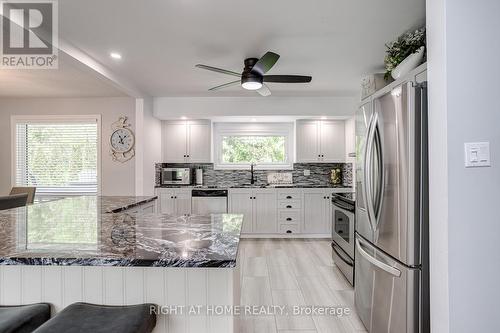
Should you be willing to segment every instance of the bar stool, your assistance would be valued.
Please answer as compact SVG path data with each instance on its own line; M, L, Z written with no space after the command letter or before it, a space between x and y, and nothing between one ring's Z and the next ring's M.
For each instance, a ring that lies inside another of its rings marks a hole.
M41 325L50 319L50 304L44 303L38 303L38 304L11 306L0 306L0 332L3 333L5 332L26 333L32 332Z
M4 196L0 196L0 210L4 210L9 209L25 206L27 201L28 195L27 193L23 193L25 194L20 194Z
M20 194L24 194L24 193L28 194L27 201L26 203L29 204L33 204L36 191L36 187L12 187L10 194L11 195Z
M156 324L156 314L151 309L157 306L153 304L145 304L125 306L110 306L85 303L73 303L65 308L54 317L38 328L34 333L54 333L58 332L71 333L151 333Z

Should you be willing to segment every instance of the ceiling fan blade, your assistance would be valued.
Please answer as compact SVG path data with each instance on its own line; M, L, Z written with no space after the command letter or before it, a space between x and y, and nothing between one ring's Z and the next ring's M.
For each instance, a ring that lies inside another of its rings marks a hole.
M263 84L261 88L255 91L258 93L262 96L266 97L267 96L271 95L271 92L268 87L264 84Z
M214 67L200 64L196 64L195 67L203 69L220 73L234 76L241 77L241 73L239 73L227 70Z
M210 88L209 91L214 91L222 89L228 87L239 85L241 84L241 81L239 80L235 81L234 81L224 84L214 87Z
M271 69L279 59L280 55L277 54L272 52L268 52L258 60L255 64L252 69L252 72L256 73L260 75L263 75Z
M284 83L306 83L311 82L312 78L311 76L288 75L287 75L267 75L263 77L263 81L265 82Z

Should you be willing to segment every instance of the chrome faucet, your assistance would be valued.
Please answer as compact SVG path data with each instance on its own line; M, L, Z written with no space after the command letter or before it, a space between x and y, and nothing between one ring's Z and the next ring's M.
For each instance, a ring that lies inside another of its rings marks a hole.
M253 185L255 182L254 175L254 171L255 163L251 163L251 168L250 170L251 174L251 178L250 183Z

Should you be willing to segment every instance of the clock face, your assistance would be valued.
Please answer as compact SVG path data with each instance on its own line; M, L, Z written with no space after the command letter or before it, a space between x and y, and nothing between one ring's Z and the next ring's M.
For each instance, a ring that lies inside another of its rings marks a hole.
M121 128L116 130L112 133L110 141L112 149L117 152L122 153L128 152L133 148L135 141L133 134L129 129L125 128Z

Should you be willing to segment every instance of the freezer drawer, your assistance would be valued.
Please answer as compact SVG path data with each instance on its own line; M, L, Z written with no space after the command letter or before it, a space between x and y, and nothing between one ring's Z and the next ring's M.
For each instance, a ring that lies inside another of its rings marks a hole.
M420 270L404 266L388 256L382 253L361 237L356 234L355 267L355 307L360 318L367 329L371 333L419 333L419 290Z
M334 242L331 243L332 251L332 257L335 264L346 278L351 285L355 284L354 283L354 262L346 252L342 250L343 249Z

